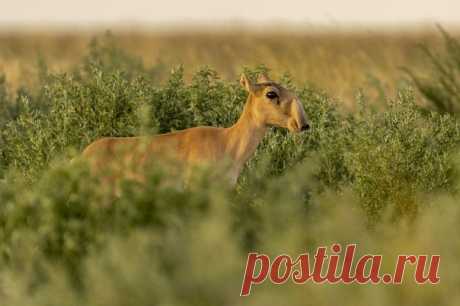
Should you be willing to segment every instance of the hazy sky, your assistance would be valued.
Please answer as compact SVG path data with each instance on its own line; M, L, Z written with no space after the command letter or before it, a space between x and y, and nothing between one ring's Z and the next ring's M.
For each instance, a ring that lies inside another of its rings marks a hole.
M302 0L255 1L247 0L228 0L224 1L212 0L94 0L0 0L0 23L14 24L31 23L112 23L124 22L143 23L186 22L190 21L209 22L219 21L221 22L238 20L272 22L282 20L288 22L329 23L342 23L353 22L364 23L433 22L460 23L460 0Z

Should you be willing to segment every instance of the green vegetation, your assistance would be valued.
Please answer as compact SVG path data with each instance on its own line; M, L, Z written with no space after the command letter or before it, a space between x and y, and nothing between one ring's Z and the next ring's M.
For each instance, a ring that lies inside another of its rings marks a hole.
M90 176L85 163L68 163L85 145L101 136L125 136L177 130L199 125L227 126L236 121L245 101L245 94L236 81L224 81L209 67L195 72L190 82L185 80L183 67L176 68L164 82L158 82L159 66L147 67L139 60L107 41L92 43L88 54L78 66L63 74L51 73L42 64L38 88L23 88L14 97L0 78L0 295L2 305L274 305L389 304L443 305L460 303L460 296L455 293L460 283L459 263L460 243L455 240L460 214L457 195L459 185L458 146L460 142L460 124L456 116L419 108L414 93L407 89L388 101L383 111L373 110L373 102L358 96L359 111L345 114L328 94L307 86L296 87L287 73L282 82L297 92L311 121L312 131L294 135L275 128L269 133L244 171L235 190L228 189L224 183L201 173L192 189L178 189L162 183L173 178L162 169L151 169L147 184L124 181L121 197L115 199L101 189L98 180ZM360 252L385 255L384 269L390 272L396 254L442 254L441 285L414 285L408 268L404 286L380 285L291 285L275 286L268 283L255 288L252 297L240 298L239 294L247 252L251 250L273 254L297 254L333 243L357 243ZM246 68L252 78L267 67Z
M407 69L406 70L413 80L415 84L420 91L431 104L432 108L440 112L455 113L460 113L460 41L445 30L439 26L439 29L444 39L444 48L443 52L438 54L431 50L426 44L420 46L431 68L430 73L425 77L417 75L414 71Z

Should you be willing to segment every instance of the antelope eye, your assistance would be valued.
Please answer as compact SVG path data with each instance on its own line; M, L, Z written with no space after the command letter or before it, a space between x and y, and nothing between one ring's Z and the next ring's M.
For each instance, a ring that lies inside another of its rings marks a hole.
M271 91L267 93L266 92L266 97L270 99L273 99L278 98L278 94L276 92L272 91Z

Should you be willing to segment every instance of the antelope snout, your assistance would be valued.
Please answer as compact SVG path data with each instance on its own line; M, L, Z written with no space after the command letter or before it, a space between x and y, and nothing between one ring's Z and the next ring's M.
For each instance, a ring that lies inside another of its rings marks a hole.
M304 120L302 120L299 118L290 118L288 121L287 127L291 132L298 133L305 131L310 129L310 125Z
M303 126L302 124L301 131L306 131L310 129L310 128L309 124L305 123Z
M310 125L307 122L307 117L304 110L301 102L297 99L295 99L291 105L291 115L294 120L298 132L302 132L307 130L310 129Z

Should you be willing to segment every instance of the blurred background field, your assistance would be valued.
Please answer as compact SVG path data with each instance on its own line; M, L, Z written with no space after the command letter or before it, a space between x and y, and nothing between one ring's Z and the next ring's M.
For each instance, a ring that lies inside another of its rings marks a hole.
M288 72L298 84L308 83L326 91L350 107L359 89L364 89L369 95L378 96L395 94L397 89L407 85L407 77L400 68L405 67L422 74L428 73L429 69L426 57L420 49L420 44L425 44L430 50L437 51L443 46L442 38L434 25L396 29L377 28L366 30L341 29L332 27L304 29L284 28L277 30L273 28L252 28L202 29L198 28L149 31L145 29L131 30L115 29L112 33L117 46L129 53L139 57L147 67L155 67L159 80L165 80L172 68L180 64L184 65L187 80L199 67L208 66L217 71L222 78L232 80L237 79L244 66L255 66L261 64L271 68L274 78ZM81 32L44 30L30 31L0 31L0 69L6 76L9 86L14 90L23 85L33 85L38 59L44 60L51 71L60 72L65 71L73 67L83 58L92 39L105 36L103 31L91 31ZM450 31L456 33L454 26Z

